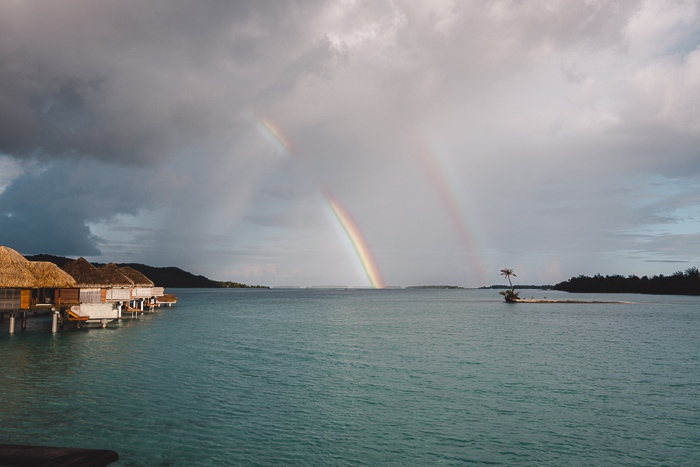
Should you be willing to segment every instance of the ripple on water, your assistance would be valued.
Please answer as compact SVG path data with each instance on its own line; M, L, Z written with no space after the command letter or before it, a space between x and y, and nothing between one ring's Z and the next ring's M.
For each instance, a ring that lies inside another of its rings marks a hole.
M285 291L181 290L177 307L103 329L65 330L53 336L38 327L12 337L0 336L0 349L6 357L0 371L4 402L0 409L0 441L108 448L120 452L120 465L462 465L466 464L535 465L692 465L700 463L698 406L700 399L700 318L696 301L584 306L579 304L515 307L506 305L491 291L450 290L446 291Z

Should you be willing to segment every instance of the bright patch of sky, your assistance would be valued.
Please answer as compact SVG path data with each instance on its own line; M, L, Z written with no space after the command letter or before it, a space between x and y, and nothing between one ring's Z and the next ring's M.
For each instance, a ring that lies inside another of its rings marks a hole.
M5 189L10 183L13 180L22 172L22 170L18 161L10 158L9 156L4 156L0 155L0 193L5 190Z

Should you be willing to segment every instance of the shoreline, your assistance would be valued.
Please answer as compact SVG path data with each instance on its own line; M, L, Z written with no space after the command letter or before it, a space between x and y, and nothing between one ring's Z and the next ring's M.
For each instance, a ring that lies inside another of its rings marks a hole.
M562 303L569 304L567 303L576 304L634 304L637 302L623 301L605 301L583 300L560 300L538 299L518 299L511 303Z

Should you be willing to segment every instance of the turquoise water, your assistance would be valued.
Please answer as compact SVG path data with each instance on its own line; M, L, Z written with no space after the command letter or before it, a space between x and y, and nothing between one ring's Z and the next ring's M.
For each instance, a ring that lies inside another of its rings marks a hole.
M102 329L65 329L51 336L48 318L30 319L28 331L7 335L7 321L0 323L0 390L0 443L35 444L112 449L121 455L117 466L259 465L700 465L700 297L563 295L555 292L524 291L523 296L643 301L635 304L505 304L495 291L457 290L178 290L178 306Z

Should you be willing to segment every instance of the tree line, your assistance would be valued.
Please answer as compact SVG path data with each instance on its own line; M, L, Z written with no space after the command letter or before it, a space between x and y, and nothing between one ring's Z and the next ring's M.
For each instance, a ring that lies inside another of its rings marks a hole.
M633 275L625 277L621 275L603 276L599 274L592 277L582 275L554 285L553 289L567 292L588 293L630 293L672 295L700 295L700 272L697 267L691 267L683 271L678 271L669 276L657 275L650 278L646 276L640 277Z

